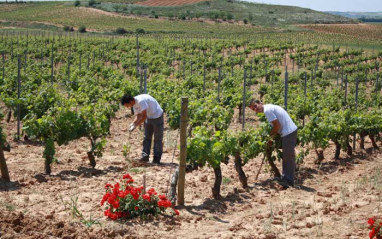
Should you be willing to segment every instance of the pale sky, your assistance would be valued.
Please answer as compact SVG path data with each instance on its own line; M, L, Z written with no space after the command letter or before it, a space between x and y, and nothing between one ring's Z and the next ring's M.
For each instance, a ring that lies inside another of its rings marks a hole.
M300 7L308 8L319 11L340 11L344 12L348 11L365 12L378 12L382 11L382 0L245 0L250 2L265 3L281 5L299 6Z

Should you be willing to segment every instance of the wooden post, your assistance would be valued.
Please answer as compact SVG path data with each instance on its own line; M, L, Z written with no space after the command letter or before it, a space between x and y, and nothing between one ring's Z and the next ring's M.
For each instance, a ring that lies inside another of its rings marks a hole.
M51 84L53 84L54 78L54 42L52 42L51 58Z
M178 204L180 205L184 205L184 198L185 176L186 159L187 151L187 132L188 110L188 97L182 97L181 100L181 112L180 133L180 158L179 173L178 194Z
M204 62L203 73L203 83L204 81L203 86L203 93L205 93L206 87L206 67Z
M87 56L87 69L89 72L90 62L90 53L88 53Z
M345 103L346 105L347 97L347 89L348 79L346 78L348 78L346 74L345 81Z
M306 101L306 97L307 81L307 74L308 73L304 72L304 107L305 109ZM305 116L304 114L303 123L303 128L305 124Z
M365 86L367 86L367 76L368 72L366 68L365 70Z
M294 69L295 61L293 57L292 62L292 74L294 74Z
M82 53L80 53L79 64L79 71L81 72L82 58Z
M144 71L140 70L140 94L144 93L143 92L143 72Z
M358 104L358 94L359 84L359 80L357 77L356 82L356 88L355 103L355 108L357 112ZM354 133L353 136L353 150L357 149L356 148L356 133Z
M18 85L17 92L18 100L20 100L21 82L21 73L20 75L21 67L21 57L19 54L18 59L18 76L17 81L18 79ZM18 101L17 106L17 140L21 139L20 138L20 104Z
M252 77L253 65L253 59L252 59L250 67L250 76L249 74L250 83L249 83L250 85L252 81Z
M313 88L313 79L314 75L313 77L314 73L313 69L312 68L311 75L311 82L310 87Z
M243 92L243 101L242 105L243 109L242 107L243 112L242 119L242 129L244 132L245 126L245 115L246 99L246 73L247 75L246 70L246 68L244 68L244 75Z
M183 79L185 79L185 59L183 59Z
M144 94L147 94L147 69L148 68L144 67Z
M378 97L376 96L378 96L379 88L379 81L378 83L379 78L379 74L377 74L376 79L375 94L376 94L375 103L376 105L378 101Z
M3 179L9 182L10 180L10 178L6 162L5 157L3 151L3 141L2 143L0 139L0 163L1 175Z
M285 109L287 112L287 107L288 103L287 105L288 90L288 73L287 68L286 66L285 77L285 86L284 101Z
M70 82L70 59L71 57L69 52L68 61L68 69L67 67L68 75L68 82Z
M2 78L4 81L5 77L5 54L6 53L2 52L2 58L3 62L2 69Z
M24 61L24 74L28 73L27 72L27 53L28 55L27 50L25 50L24 53L24 58L25 56Z
M137 57L136 61L136 65L137 77L139 76L139 36L137 33L136 38L136 48L137 54L136 58Z
M217 88L218 92L218 98L217 99L219 103L220 101L220 88L221 74L221 67L219 67L218 74L218 90Z

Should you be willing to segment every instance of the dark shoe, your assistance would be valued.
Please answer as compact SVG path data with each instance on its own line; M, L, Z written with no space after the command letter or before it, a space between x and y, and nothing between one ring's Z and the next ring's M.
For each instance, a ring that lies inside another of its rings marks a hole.
M292 187L294 187L294 184L289 182L290 181L288 181L284 179L280 180L278 180L277 183L281 185L285 189Z
M154 156L153 159L152 163L154 164L158 164L159 166L161 158L161 157Z
M149 156L144 156L139 159L132 160L135 162L140 163L145 163L149 162Z

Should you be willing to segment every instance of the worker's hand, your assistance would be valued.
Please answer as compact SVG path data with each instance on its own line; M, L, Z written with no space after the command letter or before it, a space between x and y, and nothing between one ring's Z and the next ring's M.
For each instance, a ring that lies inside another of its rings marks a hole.
M268 147L272 147L273 145L273 140L268 140L267 145Z
M131 123L129 128L129 132L132 132L136 127L134 123Z

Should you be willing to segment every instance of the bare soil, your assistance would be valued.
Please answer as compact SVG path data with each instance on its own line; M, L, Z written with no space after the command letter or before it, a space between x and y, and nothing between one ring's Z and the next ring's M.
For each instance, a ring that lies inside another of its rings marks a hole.
M180 217L161 216L150 220L111 221L105 218L100 202L104 193L104 184L117 182L126 173L130 173L136 181L136 185L142 185L145 173L148 188L154 187L159 193L167 193L169 178L178 163L177 137L179 132L165 129L163 162L162 166L131 167L128 160L140 157L143 132L137 128L130 137L127 128L133 119L127 111L121 109L112 121L111 132L103 158L97 159L97 166L93 169L88 164L87 153L91 143L85 138L63 146L56 146L56 157L60 162L52 166L52 176L44 175L43 147L40 142L20 141L15 143L12 138L16 128L16 122L4 123L12 148L11 152L5 152L12 182L8 183L0 180L0 238L196 238L353 238L368 238L367 219L375 215L381 215L382 153L372 150L370 142L366 141L366 151L357 150L351 158L341 151L341 160L334 160L334 145L325 151L325 159L321 165L314 165L315 153L311 153L299 168L296 187L284 190L273 181L268 168L264 165L257 182L255 178L262 159L257 157L243 167L248 179L249 188L242 189L232 160L226 165L222 165L223 179L221 200L213 200L211 190L214 180L213 170L208 167L186 174L185 206L177 207L180 211ZM89 229L77 219L72 217L67 204L78 196L78 209L86 219L94 219L99 221L102 225L92 225ZM256 125L255 116L248 111L247 120L249 125ZM123 155L123 144L129 144L132 148L125 159ZM233 128L240 129L240 122L235 122Z

